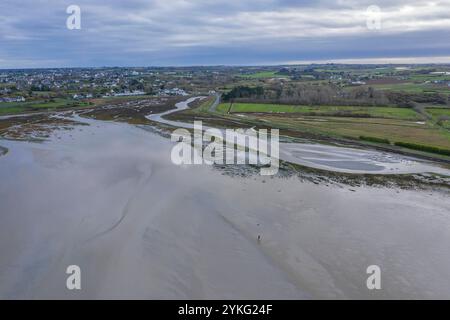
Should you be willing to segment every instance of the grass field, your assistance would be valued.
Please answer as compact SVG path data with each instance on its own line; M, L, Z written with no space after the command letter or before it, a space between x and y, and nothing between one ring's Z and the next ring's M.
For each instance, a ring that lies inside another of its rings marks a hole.
M258 72L251 74L239 74L238 76L240 77L254 79L260 79L269 78L273 78L278 76L275 71L261 71L263 72Z
M434 117L444 116L448 116L450 119L450 108L427 108L426 111L432 115Z
M421 117L414 110L406 108L382 107L365 107L343 106L296 106L288 105L266 104L238 103L234 103L230 111L233 113L296 113L315 116L347 116L362 117L387 118L409 120L421 120ZM218 112L227 113L231 105L223 103L218 106Z
M429 74L428 74L413 74L415 75L411 75L408 79L415 81L423 81L423 82L427 81L442 80L446 81L450 81L450 75Z
M428 92L433 93L450 94L450 87L436 85L431 83L426 84L424 83L412 83L407 83L385 84L374 84L370 86L376 89L412 93L426 93Z
M56 98L52 101L40 101L22 102L4 103L0 103L0 115L20 113L35 111L63 108L74 107L81 107L90 105L86 102L80 102L69 99Z
M252 118L262 120L274 127L284 128L292 130L342 137L350 137L358 140L360 136L368 136L383 139L388 139L392 142L405 142L426 145L443 148L450 149L450 136L438 127L429 126L428 124L419 124L414 122L397 119L350 118L338 117L313 117L290 117L285 115L267 114L262 115L248 115Z

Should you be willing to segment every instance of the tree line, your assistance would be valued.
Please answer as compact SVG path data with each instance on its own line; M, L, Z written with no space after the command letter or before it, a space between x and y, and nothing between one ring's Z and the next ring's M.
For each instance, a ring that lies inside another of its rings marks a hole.
M289 104L312 105L335 105L380 106L387 106L414 107L414 103L427 103L444 105L448 103L448 97L435 93L414 94L377 90L369 86L351 87L343 88L337 85L331 84L278 83L278 84L265 87L259 86L255 87L243 86L238 86L222 96L225 101L251 102Z

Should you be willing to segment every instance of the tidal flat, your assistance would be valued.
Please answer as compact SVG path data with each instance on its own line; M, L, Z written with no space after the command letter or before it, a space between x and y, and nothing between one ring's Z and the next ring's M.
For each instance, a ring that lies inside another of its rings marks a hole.
M318 170L294 166L297 171L315 179L303 179L296 175L280 174L270 178L252 174L233 174L237 170L203 165L177 166L170 161L172 142L159 134L125 123L74 117L70 130L60 127L48 132L44 141L1 140L1 144L10 151L0 158L0 299L44 298L75 299L141 298L156 299L371 299L450 298L450 202L446 188L404 188L394 184L371 186L318 178ZM66 267L74 264L80 266L82 290L69 292L66 287ZM381 290L367 290L367 268L372 264L381 268Z

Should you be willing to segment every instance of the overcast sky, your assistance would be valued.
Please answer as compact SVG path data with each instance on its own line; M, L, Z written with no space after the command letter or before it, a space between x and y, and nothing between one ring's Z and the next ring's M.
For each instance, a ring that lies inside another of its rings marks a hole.
M450 0L441 1L389 0L371 1L255 0L72 0L0 0L0 68L106 66L231 65L283 64L305 62L406 62L450 62ZM74 4L81 8L81 30L70 30L66 27L67 7ZM381 29L367 27L367 8L372 5L380 7Z

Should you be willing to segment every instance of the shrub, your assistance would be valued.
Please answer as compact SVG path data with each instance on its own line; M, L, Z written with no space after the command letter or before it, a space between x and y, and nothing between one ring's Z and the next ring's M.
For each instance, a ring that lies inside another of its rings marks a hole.
M390 144L390 141L387 139L374 137L364 136L360 136L359 139L362 140L371 142L387 144Z
M398 142L396 142L395 145L398 146L416 150L422 151L439 154L450 156L450 150L441 148L423 145L416 144L412 143Z

